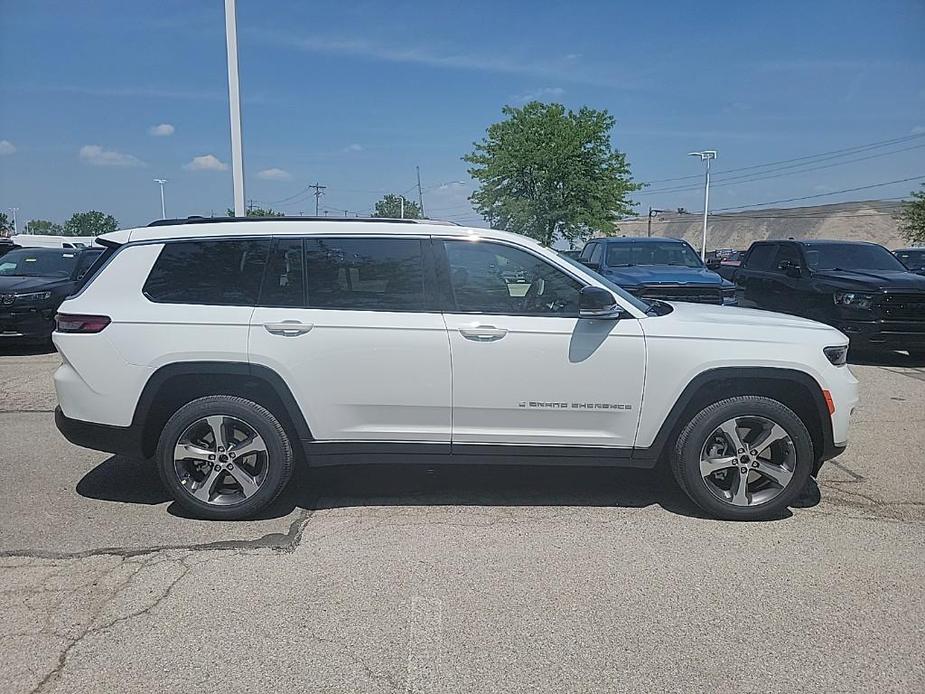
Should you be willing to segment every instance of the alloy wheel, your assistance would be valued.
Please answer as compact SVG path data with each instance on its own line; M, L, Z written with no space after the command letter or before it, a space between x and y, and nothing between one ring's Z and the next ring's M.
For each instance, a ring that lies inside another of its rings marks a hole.
M266 480L269 462L267 446L262 438L253 427L241 419L228 415L211 415L196 420L183 431L174 447L174 471L183 489L198 501L214 505L229 505L241 502L255 494Z
M719 499L735 506L755 506L770 501L786 489L793 477L797 460L796 449L789 433L779 424L763 416L744 415L728 419L717 427L707 438L700 456L700 473L708 489Z

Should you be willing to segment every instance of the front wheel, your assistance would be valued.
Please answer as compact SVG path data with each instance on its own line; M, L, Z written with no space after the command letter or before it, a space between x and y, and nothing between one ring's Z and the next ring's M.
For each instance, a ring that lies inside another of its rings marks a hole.
M291 476L293 456L290 443L282 426L271 412L252 401L232 396L206 396L182 406L168 421L159 439L156 455L157 466L163 483L180 505L198 517L213 519L235 520L253 517L275 500Z
M763 396L741 396L727 399L705 407L681 431L672 458L672 467L679 485L697 505L715 517L732 520L759 520L776 516L796 499L806 484L813 467L813 444L807 428L793 411L778 401Z

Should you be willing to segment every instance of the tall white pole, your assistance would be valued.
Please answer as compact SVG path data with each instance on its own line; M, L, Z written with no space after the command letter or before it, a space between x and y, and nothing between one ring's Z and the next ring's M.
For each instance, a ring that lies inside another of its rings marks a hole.
M401 195L400 198L400 218L404 220L404 202L405 200L403 195Z
M18 234L18 228L17 213L19 209L17 206L9 208L12 216L13 232L14 235Z
M701 260L705 262L705 255L707 239L708 214L709 206L710 163L711 159L707 158L705 161L705 187L704 210L704 215L702 235Z
M225 21L228 71L228 85L230 118L232 169L234 196L234 211L236 218L245 216L245 201L240 97L238 69L235 0L225 0Z
M165 193L164 188L165 184L167 183L167 179L154 179L155 182L159 184L160 190L160 194L162 215L162 219L166 219Z

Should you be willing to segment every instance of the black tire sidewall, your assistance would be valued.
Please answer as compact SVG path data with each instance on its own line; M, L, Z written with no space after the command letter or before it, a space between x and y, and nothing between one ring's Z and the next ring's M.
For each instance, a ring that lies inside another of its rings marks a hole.
M799 496L811 474L814 462L814 451L811 437L804 423L791 409L778 401L763 396L740 396L727 399L705 407L683 428L673 455L672 466L677 480L682 488L694 502L709 514L719 518L731 520L760 520L777 516ZM700 457L706 439L721 424L731 418L751 415L760 416L771 420L783 427L793 442L797 459L793 477L788 487L772 499L760 505L745 507L737 507L720 500L709 490L700 474Z
M290 478L293 457L290 443L281 424L270 411L254 402L234 396L207 396L190 402L179 409L167 422L159 438L156 454L156 463L162 482L173 498L184 508L198 517L211 519L226 520L246 519L256 514L274 501ZM232 505L222 506L204 503L195 498L184 489L177 478L174 468L173 452L178 439L189 425L201 418L220 414L237 418L249 425L260 435L267 447L268 457L267 477L256 493L243 501Z

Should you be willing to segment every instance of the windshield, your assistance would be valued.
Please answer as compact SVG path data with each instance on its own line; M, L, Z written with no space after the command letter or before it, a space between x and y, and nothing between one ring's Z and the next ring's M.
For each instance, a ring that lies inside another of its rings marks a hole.
M606 263L608 267L631 266L639 265L646 266L679 266L693 268L702 268L702 263L699 257L687 243L677 241L653 242L648 241L636 243L629 243L621 242L608 244Z
M916 270L925 269L925 249L914 249L910 250L901 250L895 252L896 257L908 268Z
M805 244L804 249L807 265L812 270L857 270L906 271L905 266L891 253L883 247L875 244L848 243L842 244L811 244Z
M0 257L0 276L16 276L62 278L70 277L76 264L78 253L72 250L44 249L20 249L8 253Z
M619 286L577 260L566 256L562 256L563 260L578 268L583 272L592 276L611 291L642 312L647 312L651 306L648 302L642 300L634 296Z

